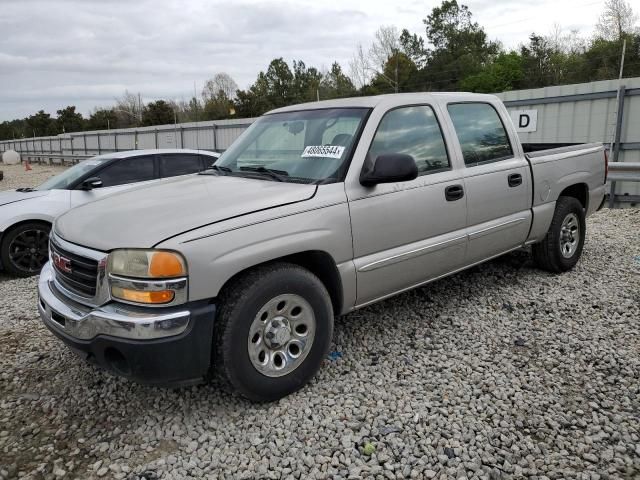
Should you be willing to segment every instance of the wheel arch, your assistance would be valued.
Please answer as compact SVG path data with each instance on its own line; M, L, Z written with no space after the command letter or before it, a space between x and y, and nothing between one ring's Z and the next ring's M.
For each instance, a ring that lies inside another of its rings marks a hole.
M576 198L582 205L586 212L588 211L589 193L589 189L587 183L576 183L566 187L560 192L559 197L563 196Z
M301 267L316 275L326 288L330 296L334 312L338 315L342 310L344 299L342 280L335 261L329 253L319 250L308 250L271 259L267 261L246 268L236 273L225 282L220 289L221 292L228 288L236 279L250 271L263 266L275 263L290 263Z
M14 229L24 224L29 223L40 223L45 224L51 227L53 226L53 221L48 219L42 218L26 218L28 219L23 219L5 226L4 226L0 232L0 246L2 243L3 237L9 232Z

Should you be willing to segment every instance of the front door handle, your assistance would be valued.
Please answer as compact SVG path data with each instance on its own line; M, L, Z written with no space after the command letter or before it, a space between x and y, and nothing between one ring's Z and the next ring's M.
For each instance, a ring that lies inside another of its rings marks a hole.
M518 186L522 184L522 175L520 174L510 174L508 177L508 183L509 187L514 187Z
M447 201L455 201L460 199L464 197L464 190L462 185L450 185L445 188L445 197Z

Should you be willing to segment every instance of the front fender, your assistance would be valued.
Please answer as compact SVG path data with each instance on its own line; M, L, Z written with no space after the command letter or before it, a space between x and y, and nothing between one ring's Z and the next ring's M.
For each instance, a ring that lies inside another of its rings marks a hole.
M183 254L187 260L189 272L189 300L214 298L231 278L241 272L257 265L284 257L308 251L321 251L331 256L342 277L345 302L349 301L350 291L354 290L355 278L344 278L349 269L344 267L352 262L352 242L347 203L339 204L286 216L226 231L206 237L180 241L175 239L162 243L159 248L175 249Z

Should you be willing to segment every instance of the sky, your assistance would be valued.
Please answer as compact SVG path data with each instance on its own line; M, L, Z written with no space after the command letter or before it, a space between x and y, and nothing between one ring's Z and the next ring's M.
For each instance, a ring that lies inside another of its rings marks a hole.
M227 72L243 90L253 83L259 71L266 69L273 58L282 57L288 62L303 60L308 67L327 68L337 60L348 73L348 64L358 45L369 46L377 29L382 25L391 25L424 35L422 20L442 1L344 0L226 0L0 0L0 121L22 118L42 109L55 116L58 109L74 104L85 117L96 107L108 107L126 91L140 93L145 103L160 98L178 100L193 97L194 87L200 92L206 80L219 72ZM498 40L508 49L526 42L531 32L548 34L556 22L566 30L577 29L584 36L591 35L605 0L540 0L525 3L520 0L463 0L491 39Z

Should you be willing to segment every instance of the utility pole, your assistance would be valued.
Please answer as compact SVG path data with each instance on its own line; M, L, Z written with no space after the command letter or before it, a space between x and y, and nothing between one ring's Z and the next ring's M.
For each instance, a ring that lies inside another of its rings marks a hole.
M195 128L196 136L196 150L199 150L199 132L198 125L198 103L196 91L196 81L194 81L194 104L196 119L195 117L196 123L196 130Z
M619 74L619 86L617 91L616 100L616 105L619 105L620 88L622 80L624 65L625 56L626 48L626 38L623 42ZM613 147L614 141L615 135L616 137L617 124L613 131L609 149L610 155L613 151Z
M622 110L624 103L624 98L620 99L621 92L625 89L622 85L622 81L626 48L626 38L623 42L618 82L618 87L616 97L616 120L614 129L612 135L609 151L609 155L612 159L613 162L617 162L619 149L620 135L620 130L622 123ZM614 208L615 204L615 181L611 181L609 197L609 208ZM614 149L614 142L616 143L615 150Z
M398 70L399 54L397 48L395 52L395 58L396 62L395 63L395 93L398 93L399 89L398 80Z

